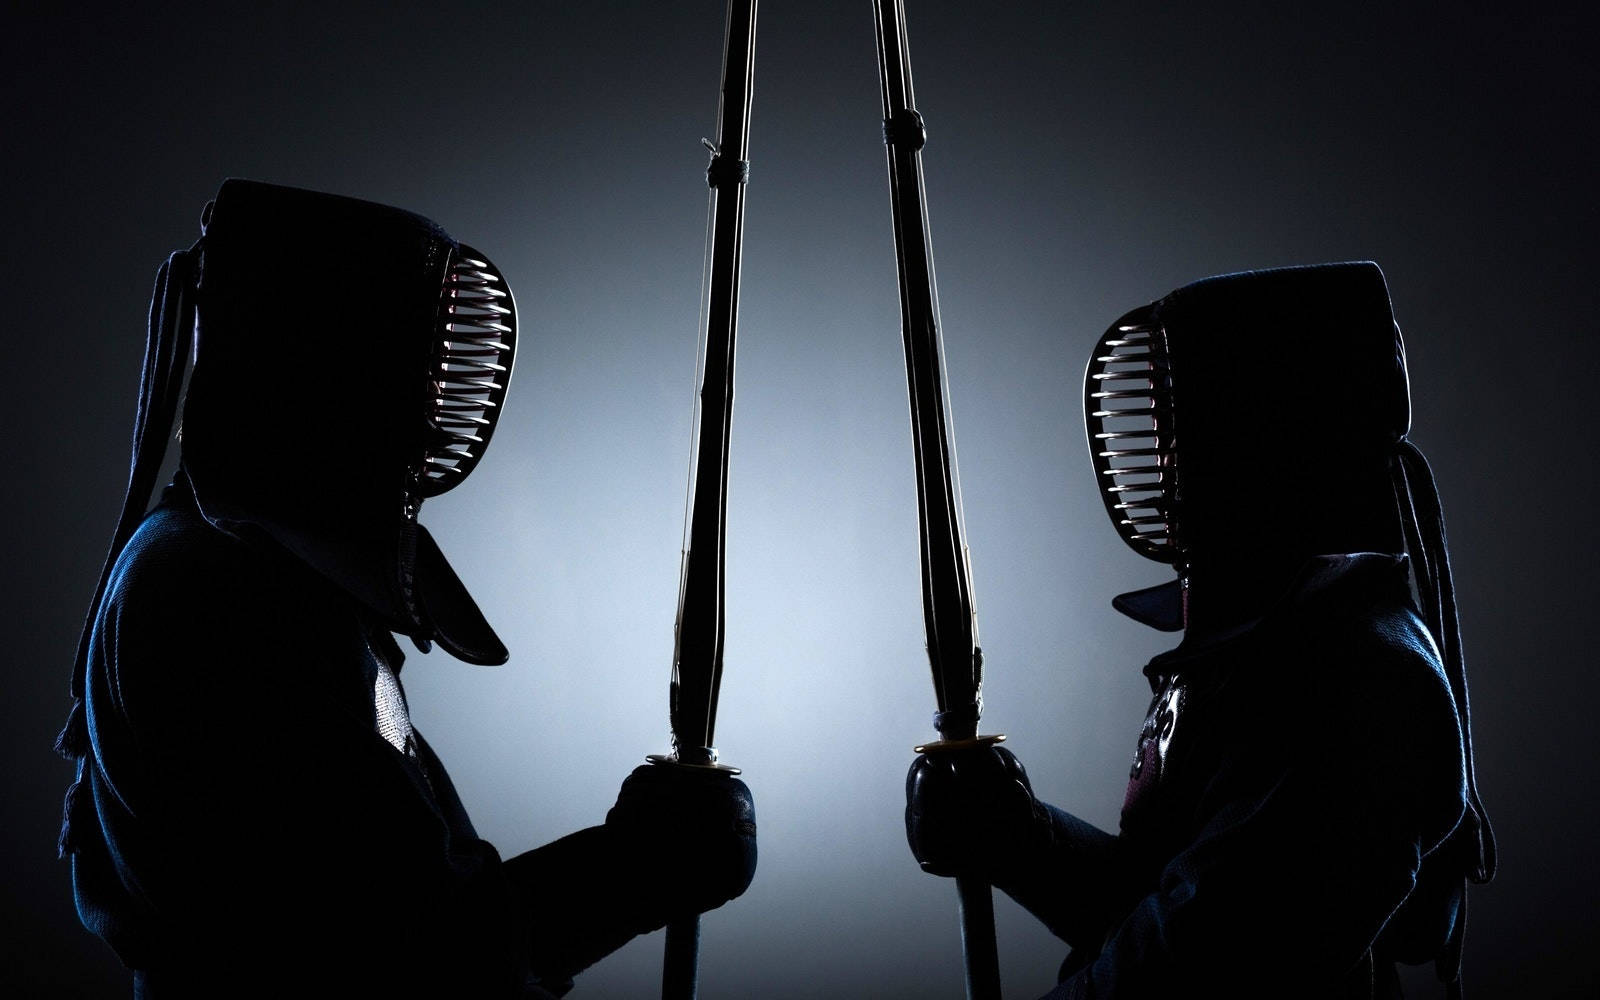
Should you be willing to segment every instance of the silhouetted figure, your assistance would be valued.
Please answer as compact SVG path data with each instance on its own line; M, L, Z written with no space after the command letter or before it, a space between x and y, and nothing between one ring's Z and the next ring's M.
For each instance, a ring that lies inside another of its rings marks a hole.
M605 822L504 862L476 833L441 763L408 719L396 633L479 665L505 662L508 654L416 515L423 501L463 480L482 455L503 404L515 340L515 309L502 277L488 260L421 217L367 202L231 179L207 209L201 240L163 265L156 284L127 499L79 652L62 751L79 762L62 833L81 917L133 969L136 996L536 997L565 992L572 976L638 934L737 897L754 875L754 807L744 784L673 767L642 767L626 780ZM180 399L192 329L195 365L182 412L180 471L148 516L144 512Z
M1101 339L1087 373L1086 414L1095 473L1118 531L1137 552L1176 567L1177 581L1116 598L1116 607L1147 625L1184 632L1181 643L1143 668L1155 695L1138 741L1117 836L1035 799L1021 763L1002 747L920 757L908 774L907 838L925 871L982 873L1029 910L1073 948L1051 998L1199 996L1398 997L1395 963L1437 961L1440 977L1458 991L1466 880L1487 881L1495 867L1493 839L1474 784L1466 692L1441 515L1427 464L1406 438L1411 418L1404 353L1381 272L1370 262L1236 274L1198 282L1124 317Z

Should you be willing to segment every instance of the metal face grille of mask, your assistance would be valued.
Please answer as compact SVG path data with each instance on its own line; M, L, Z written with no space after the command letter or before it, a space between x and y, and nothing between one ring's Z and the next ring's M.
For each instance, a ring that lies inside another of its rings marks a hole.
M1176 562L1179 554L1174 539L1175 464L1172 401L1172 374L1164 329L1152 321L1150 306L1129 312L1110 327L1097 344L1085 378L1086 431L1097 481L1106 509L1123 539L1139 554L1164 563Z
M441 293L435 347L429 370L429 436L418 478L423 498L440 495L464 480L480 460L500 416L512 372L517 328L514 298L503 276L482 253L462 243L452 255Z

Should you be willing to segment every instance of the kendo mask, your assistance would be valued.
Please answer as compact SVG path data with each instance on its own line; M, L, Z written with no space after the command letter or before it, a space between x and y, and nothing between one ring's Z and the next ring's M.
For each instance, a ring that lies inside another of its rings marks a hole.
M1240 273L1199 281L1121 317L1099 340L1085 378L1086 427L1096 480L1108 513L1124 541L1142 556L1175 566L1179 580L1116 598L1116 607L1142 622L1167 630L1182 628L1182 588L1193 578L1212 587L1246 587L1259 580L1282 586L1310 555L1362 551L1400 552L1403 543L1392 478L1411 417L1404 351L1381 272L1374 263L1358 262Z
M203 517L223 532L280 546L324 576L394 631L411 636L424 650L432 640L468 663L502 664L508 653L416 515L424 499L452 489L478 464L502 411L515 348L516 310L504 278L486 257L419 215L354 199L230 178L206 209L200 241L162 266L154 295L128 491L106 566L107 573L144 513L173 423L193 329L194 368L181 416L181 461ZM79 692L85 645L81 645L74 694Z
M490 664L505 662L506 651L416 515L423 501L462 482L481 457L503 408L515 341L515 309L507 284L487 258L418 215L354 199L229 179L207 213L199 262L195 367L183 413L182 457L202 514L219 529L243 536L264 533L377 614L391 630L412 636L424 649L432 639L463 661Z

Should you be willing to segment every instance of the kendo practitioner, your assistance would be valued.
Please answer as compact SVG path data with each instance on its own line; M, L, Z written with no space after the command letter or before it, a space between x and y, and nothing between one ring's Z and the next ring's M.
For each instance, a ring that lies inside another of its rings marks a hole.
M61 751L78 762L61 835L81 919L132 968L135 997L328 996L498 998L563 995L575 974L635 936L740 896L753 876L756 854L753 802L744 784L674 766L643 766L628 777L604 822L508 860L477 835L443 765L408 719L397 635L473 664L502 664L507 652L417 516L423 501L456 486L481 458L504 401L515 338L514 300L489 260L420 216L363 201L232 179L205 210L200 241L162 266L156 281L127 498L78 652ZM192 330L194 363L182 409L179 470L152 511L144 513L178 405Z
M1156 629L1184 632L1180 643L1143 667L1155 696L1137 740L1119 831L1113 836L1037 799L1016 756L995 745L919 757L908 775L907 839L925 871L977 873L1005 891L1072 947L1051 1000L1174 996L1399 997L1396 963L1436 962L1439 975L1458 996L1466 881L1486 882L1495 870L1494 840L1475 786L1464 673L1438 497L1422 454L1406 440L1411 415L1404 352L1381 271L1363 262L1232 274L1192 284L1121 318L1099 342L1087 373L1086 416L1096 478L1120 535L1140 554L1175 566L1176 580L1115 598L1117 609Z

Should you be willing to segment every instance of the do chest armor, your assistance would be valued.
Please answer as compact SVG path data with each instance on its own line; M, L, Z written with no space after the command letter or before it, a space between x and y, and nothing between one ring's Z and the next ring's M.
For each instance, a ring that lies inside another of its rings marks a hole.
M1188 699L1187 685L1178 677L1167 677L1153 697L1136 744L1123 809L1124 824L1146 813L1153 805L1173 758L1174 743L1178 735Z

